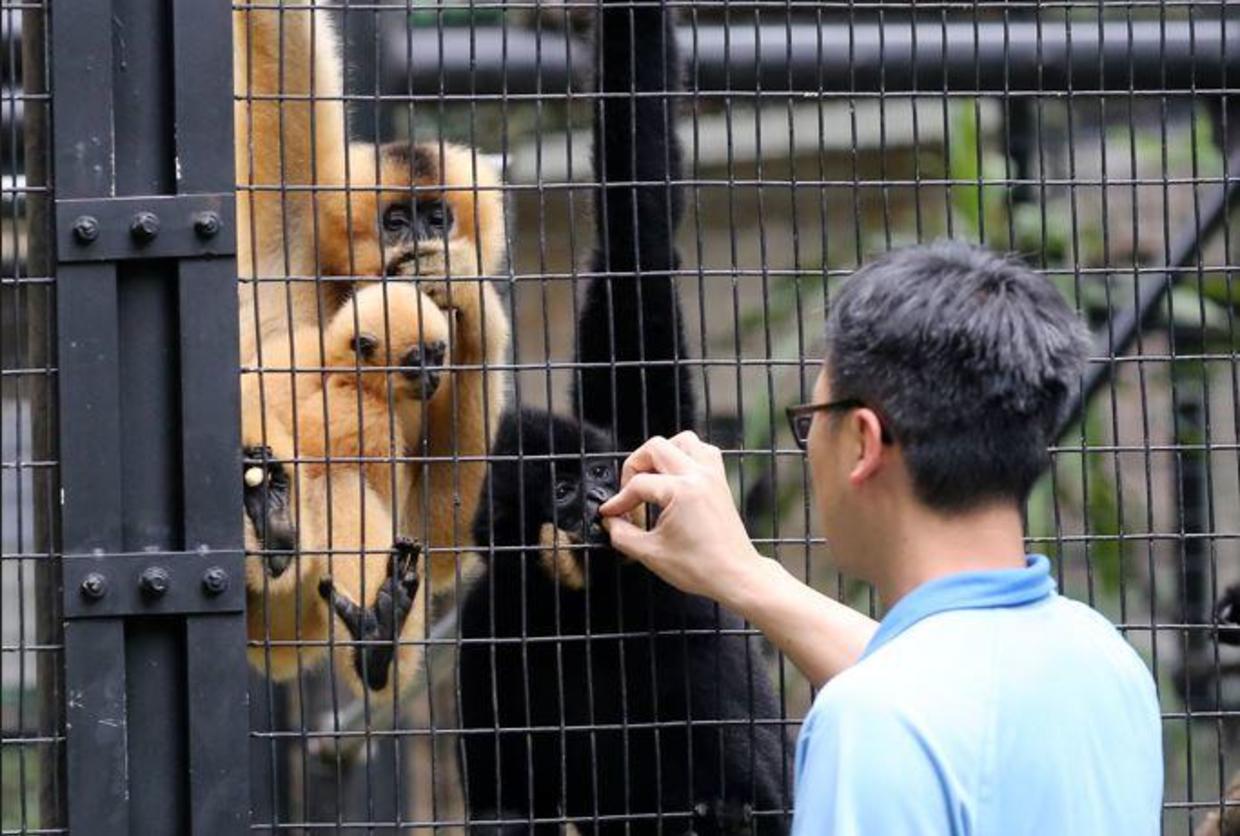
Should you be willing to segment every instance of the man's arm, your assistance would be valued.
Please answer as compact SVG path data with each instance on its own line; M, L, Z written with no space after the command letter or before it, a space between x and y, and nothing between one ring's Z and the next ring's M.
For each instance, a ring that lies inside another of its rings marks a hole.
M710 597L755 624L816 686L855 663L876 630L877 622L799 582L775 561L760 556L753 547L734 504L718 448L702 442L690 431L669 439L654 437L631 455L624 466L621 491L601 508L614 547L686 592ZM649 532L637 527L621 516L647 501L662 508L656 524Z

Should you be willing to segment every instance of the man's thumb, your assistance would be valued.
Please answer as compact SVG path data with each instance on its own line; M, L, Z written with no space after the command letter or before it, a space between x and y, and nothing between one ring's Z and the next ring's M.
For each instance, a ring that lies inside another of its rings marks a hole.
M623 517L605 517L602 522L609 535L612 547L629 557L643 561L649 550L649 539L651 534L642 528L635 525Z

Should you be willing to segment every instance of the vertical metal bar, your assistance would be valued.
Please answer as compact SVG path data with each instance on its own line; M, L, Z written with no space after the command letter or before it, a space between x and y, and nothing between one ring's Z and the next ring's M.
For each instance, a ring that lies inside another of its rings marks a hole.
M234 300L235 266L230 259L182 261L178 289L182 482L186 549L214 545L241 548L238 512L242 498L237 472L239 394L237 377L238 315L234 304L219 304L218 299ZM190 831L197 836L243 831L247 827L250 789L248 775L248 686L244 615L231 613L188 616L185 629L188 729ZM232 74L218 69L231 64L231 18L215 5L177 0L172 7L176 175L177 193L231 192L233 176ZM240 576L227 578L228 584L244 583ZM204 100L217 103L216 107L202 107Z
M66 562L91 557L112 588L136 582L125 561L126 552L159 552L188 608L203 610L195 597L209 596L197 568L217 561L235 592L243 582L238 449L237 322L234 262L186 247L160 259L127 256L58 264L58 327L63 550ZM68 817L72 832L219 834L241 833L248 826L248 725L244 614L235 608L193 613L165 608L156 616L121 606L105 618L65 621ZM187 227L198 194L230 195L233 190L230 5L114 0L61 7L52 31L53 146L58 200L86 199L99 210L100 235L128 236L125 215L106 212L110 200L123 197L163 198L161 226ZM104 596L117 601L132 590L118 589Z

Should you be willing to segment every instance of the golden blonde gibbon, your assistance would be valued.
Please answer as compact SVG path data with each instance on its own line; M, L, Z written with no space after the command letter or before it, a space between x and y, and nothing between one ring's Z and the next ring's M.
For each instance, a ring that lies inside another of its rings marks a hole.
M331 623L316 595L331 608L353 641L333 641L338 668L355 689L386 690L394 637L400 637L399 681L405 681L416 670L419 654L412 641L423 634L424 618L417 563L421 547L403 538L394 539L407 488L409 468L393 464L423 443L423 413L435 400L447 354L448 320L441 310L408 282L368 285L337 311L321 332L311 328L295 331L294 352L282 372L268 372L263 402L266 432L279 444L297 443L297 465L285 488L301 535L296 571L265 578L262 568L247 567L250 591L250 636L275 647L251 647L251 661L279 680L317 663Z
M406 277L453 317L450 336L452 364L427 414L426 463L402 466L408 481L401 531L418 537L437 551L431 571L432 590L449 588L455 577L455 552L470 545L470 525L485 472L484 456L505 401L504 379L495 366L506 360L508 320L492 283L474 277L495 275L504 264L504 216L498 171L474 150L443 143L346 144L340 45L329 15L321 8L241 9L234 13L237 144L240 298L243 363L260 370L287 369L301 342L313 338L357 287L384 277ZM291 417L265 408L264 384L242 386L247 474L254 474L257 459L271 472L258 491L247 484L247 544L268 553L264 566L272 577L251 576L256 590L278 580L298 537L291 517L298 504L266 488L282 476L277 465L294 445L293 439L272 441L268 433L294 426Z

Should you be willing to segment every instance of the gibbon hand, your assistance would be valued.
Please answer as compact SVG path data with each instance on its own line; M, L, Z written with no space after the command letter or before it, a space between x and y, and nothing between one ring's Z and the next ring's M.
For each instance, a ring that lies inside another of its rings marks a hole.
M736 508L726 479L721 450L702 441L690 430L668 439L656 435L627 458L621 474L621 491L599 508L614 548L639 561L668 582L689 593L707 596L740 611L738 596L765 562L753 547ZM651 503L661 508L656 525L649 532L622 517L644 503Z

